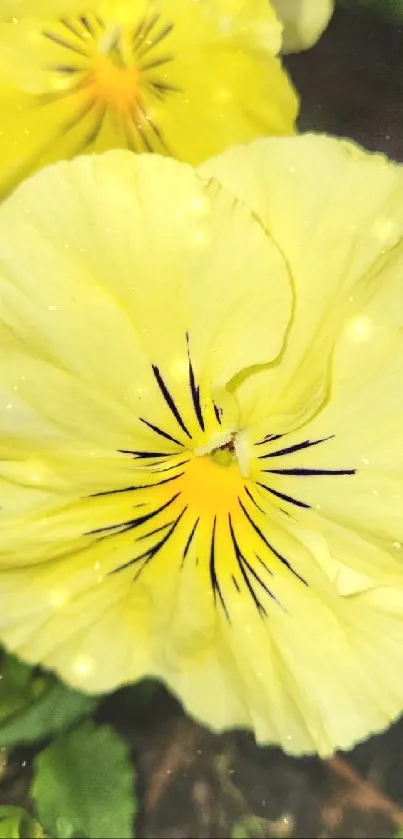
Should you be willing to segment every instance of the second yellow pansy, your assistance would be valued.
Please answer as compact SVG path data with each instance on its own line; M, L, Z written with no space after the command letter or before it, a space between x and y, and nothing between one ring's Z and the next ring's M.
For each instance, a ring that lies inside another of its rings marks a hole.
M213 5L189 0L139 0L134 6L126 0L110 0L89 4L85 15L76 16L77 4L74 0L71 17L33 20L24 17L0 24L0 106L2 114L2 130L0 138L0 195L4 195L32 171L48 163L86 152L99 152L112 148L127 148L137 152L158 152L195 164L235 143L247 141L259 135L292 133L297 112L297 98L275 54L281 46L281 28L267 0L220 0ZM58 14L69 6L58 3Z

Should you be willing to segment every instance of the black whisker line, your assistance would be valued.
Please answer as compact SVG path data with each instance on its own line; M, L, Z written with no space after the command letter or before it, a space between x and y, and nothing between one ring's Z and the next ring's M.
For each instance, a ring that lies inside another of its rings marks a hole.
M152 365L152 369L159 388L164 399L172 414L180 427L191 440L192 436L188 430L184 422L173 398L162 377L159 369L157 365Z
M163 41L172 31L174 27L172 23L169 23L155 35L150 39L147 40L147 43L143 38L141 43L137 46L136 51L136 59L142 59L151 50Z
M137 580L142 571L153 557L155 557L165 544L173 533L179 523L187 508L186 506L179 514L178 516L172 524L167 532L152 548L148 549L138 556L130 560L114 569L109 573L112 575L135 565L142 560L145 560L142 566L135 575L134 579Z
M279 560L284 566L288 568L297 579L304 584L307 585L307 583L293 568L288 560L274 548L274 547L267 539L261 530L251 517L246 509L243 504L240 498L238 498L239 505L243 511L245 516L257 534L265 545Z
M263 445L269 442L272 442L283 437L284 436L286 436L282 434L272 435L274 434L270 434L265 436L262 440L258 441L255 445Z
M176 480L184 475L184 471L178 474L161 480L157 482L143 485L132 485L127 487L106 491L101 491L97 493L92 494L88 496L90 498L114 495L136 491L146 489L151 490L162 485L169 483Z
M198 525L200 519L198 518L197 518L190 533L185 546L183 554L181 563L181 567L183 567L186 557L188 553Z
M174 532L186 511L188 506L185 506L179 514L168 531L160 541L150 549L135 559L135 563L143 559L145 560L135 576L135 580L137 580L140 574L152 559L157 555L167 542Z
M137 53L139 47L147 36L152 30L159 19L160 15L156 12L148 18L144 18L137 27L133 35L132 42L133 46Z
M215 402L213 402L213 404L215 415L217 420L220 425L222 424L221 417L221 413L219 407L217 406Z
M173 470L178 468L184 465L189 462L189 457L187 459L162 468L161 468L159 463L154 466L148 466L150 474L158 474Z
M193 367L190 354L189 337L188 333L186 334L187 348L189 381L192 400L195 412L200 427L204 432L205 426L200 401L200 390L196 383Z
M152 423L141 417L139 417L139 421L144 424L153 431L160 436L172 442L181 447L183 447L183 443L171 435Z
M310 509L310 505L287 494L281 492L260 482L256 482L258 486L280 499L301 508Z
M177 453L159 452L154 452L119 449L119 453L132 455L134 459L143 459L164 458L168 459Z
M146 72L150 70L164 65L173 61L175 57L172 55L167 55L153 60L148 63L139 65L142 72Z
M294 476L298 477L303 476L313 477L318 476L334 476L355 475L357 471L356 469L342 469L338 470L316 469L295 467L297 468L283 469L273 469L261 470L266 473L283 475Z
M258 561L262 566L265 570L270 576L274 576L274 573L261 557L256 553L255 554L255 555Z
M113 532L120 528L125 528L120 532L125 532L128 530L134 529L146 523L154 518L173 504L181 493L177 493L161 506L154 510L141 516L116 524L94 529L90 531L88 531L86 535L93 535L103 533Z
M86 135L75 151L75 156L81 154L94 144L101 131L104 120L106 113L106 106L101 106L98 113L95 117L95 122L92 129Z
M94 107L98 104L96 98L92 98L83 105L73 117L62 125L58 133L58 137L63 137L67 133L71 131L79 125L82 120L89 116Z
M231 514L228 514L228 518L230 534L238 566L245 584L251 596L260 615L268 615L263 605L257 595L244 568L244 563L248 566L246 559L241 551L236 538L233 528Z
M60 22L68 31L74 35L79 39L85 43L86 43L86 39L84 35L79 29L75 27L74 23L70 20L69 20L62 18Z
M89 52L82 47L78 46L63 38L51 32L47 31L43 31L42 34L47 39L60 46L70 50L88 59L90 56Z
M134 103L129 109L129 115L132 121L133 125L138 137L142 143L145 149L150 153L154 151L152 144L146 133L146 126L149 126L148 120L146 118L144 127L139 120L139 116L142 115L138 102L135 106Z
M245 486L244 488L247 495L252 502L257 508L260 512L265 513L264 509L260 506L253 496L248 487Z
M59 65L55 66L52 66L48 68L51 71L67 75L72 75L78 73L82 73L86 71L81 68L76 66L70 65Z
M216 529L216 516L214 518L210 551L209 572L213 591L214 601L216 603L218 597L229 624L231 622L230 619L225 602L217 576L215 564L216 562L216 549L215 545Z
M151 88L153 93L162 101L166 95L170 93L184 93L183 88L163 82L159 81L149 80L148 84Z
M174 523L171 519L170 521L160 526L149 532L138 537L137 538L139 542L148 539L152 537L156 534L168 528Z
M137 104L137 114L142 117L144 121L147 126L153 133L159 142L166 152L170 153L169 148L165 140L161 131L156 124L149 115L140 99L138 99ZM138 121L135 121L136 126L139 131L139 125Z
M312 447L329 440L334 438L334 435L330 435L330 436L316 440L306 440L300 443L295 444L288 447L267 453L259 456L259 459L264 459L272 457L277 457L289 454Z
M82 24L88 33L89 34L90 34L93 38L95 34L95 30L92 27L91 23L87 16L83 16L79 18Z

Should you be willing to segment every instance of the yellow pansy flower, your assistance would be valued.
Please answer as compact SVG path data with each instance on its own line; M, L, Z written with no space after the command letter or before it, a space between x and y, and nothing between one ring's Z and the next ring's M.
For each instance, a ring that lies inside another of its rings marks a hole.
M113 151L47 167L20 186L0 208L0 639L26 660L56 669L66 681L87 692L104 692L148 674L163 678L193 716L216 729L251 726L260 742L280 743L288 752L330 754L387 725L402 710L403 586L402 372L403 176L401 168L343 141L309 136L264 139L230 150L197 170L170 158Z
M259 135L292 133L297 112L297 98L276 54L281 46L281 27L267 0L217 0L213 3L190 0L102 0L85 15L41 20L21 19L0 24L0 108L2 115L2 130L0 134L0 195L4 195L29 173L45 164L86 152L100 152L113 148L127 148L136 152L155 152L176 157L194 164L223 150L233 142L245 142ZM58 3L59 10L71 4Z
M312 47L319 38L327 26L334 10L334 0L272 0L272 4L283 24L283 52L296 52Z

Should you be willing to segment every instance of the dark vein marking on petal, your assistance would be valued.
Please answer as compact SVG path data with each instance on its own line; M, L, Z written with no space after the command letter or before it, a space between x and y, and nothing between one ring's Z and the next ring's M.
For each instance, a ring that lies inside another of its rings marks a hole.
M274 572L273 571L265 562L260 556L259 554L255 553L255 555L258 561L270 576L274 576Z
M311 447L315 446L330 439L334 438L335 435L330 435L326 437L316 440L306 440L300 443L295 444L288 447L267 453L259 456L259 459L264 459L272 457L277 457L293 453Z
M140 561L144 560L143 564L136 574L134 578L136 580L149 562L155 557L167 542L178 525L187 508L186 506L179 514L165 535L151 548L147 550L139 556L134 558L119 566L110 573L114 574L126 569L127 568L135 565Z
M133 104L129 109L129 115L132 122L132 126L136 132L138 138L143 145L146 151L150 152L150 154L154 150L151 142L147 135L146 130L146 126L149 127L149 123L142 112L140 108L138 102L135 106L134 102ZM139 116L143 116L145 120L145 125L142 125L139 120Z
M133 456L133 459L142 459L165 458L167 459L175 455L175 453L163 452L141 451L120 449L118 451L123 454L128 454Z
M50 40L60 46L70 50L86 58L90 58L88 51L79 46L74 44L67 40L51 32L43 31L42 34L44 37Z
M281 492L260 482L257 482L257 485L264 489L276 497L282 500L290 503L298 507L306 509L310 509L310 505L294 497L287 494Z
M174 55L167 55L153 60L146 64L140 64L140 68L142 72L146 72L150 70L164 65L174 60Z
M144 489L152 490L152 489L176 480L184 475L186 473L182 472L178 474L154 483L142 485L134 485L123 488L106 491L101 491L88 496L90 498L120 494L125 493L132 492Z
M235 587L238 592L240 592L240 587L233 573L231 576L231 577Z
M118 532L126 532L148 522L172 505L181 493L177 493L161 506L154 510L141 516L136 517L123 522L98 528L88 531L86 535L92 535L102 533L110 534L120 528L124 528L124 530Z
M282 434L277 434L275 435L271 434L267 434L262 440L258 441L255 445L263 445L269 442L273 442L278 439L282 438L282 437L286 435Z
M165 140L161 131L149 115L142 102L139 99L137 102L137 116L141 116L144 121L145 125L149 128L158 140L165 151L169 152L169 148ZM139 125L144 133L144 128L140 126L138 120L135 120L137 130L139 130Z
M200 519L198 518L197 518L190 533L185 546L183 554L181 563L181 567L183 567L185 560L189 550L197 528Z
M245 486L245 491L247 495L260 512L265 513L265 511L258 503L253 496L248 487Z
M215 402L213 404L215 415L217 420L220 425L222 424L221 417L221 409L217 406Z
M74 35L79 39L85 43L87 43L86 39L84 35L79 29L75 27L74 23L70 20L64 19L64 18L59 22L66 28Z
M67 75L73 75L71 74L86 72L83 68L71 65L59 65L55 66L52 66L48 68L51 71Z
M88 33L94 38L95 32L87 16L82 16L81 18L80 16L80 21Z
M157 426L149 422L145 419L139 416L139 421L140 421L152 430L157 434L172 442L181 447L183 447L183 443L182 443L177 439Z
M98 103L96 99L92 98L81 107L75 115L61 126L58 136L62 137L68 132L72 130L79 125L82 120L90 114L93 109Z
M174 27L173 23L169 23L150 39L147 39L147 43L142 37L142 41L136 48L136 58L143 59L150 51L164 40L172 31Z
M228 513L228 518L230 534L239 569L245 584L260 615L267 616L267 612L256 593L250 581L244 566L249 567L245 557L239 547L233 528L231 515ZM262 584L269 594L270 593L268 589Z
M213 523L210 553L209 570L215 604L218 596L222 607L228 621L230 623L230 619L225 602L217 576L215 564L216 562L216 549L215 545L216 529L216 516Z
M164 530L165 530L173 524L173 520L171 520L161 525L152 530L152 531L137 537L138 542L148 539L158 533Z
M183 420L176 404L173 398L162 377L159 369L157 365L152 365L152 369L159 388L168 407L180 427L191 440L192 436L188 430Z
M283 469L273 469L261 470L267 473L294 476L332 476L355 475L357 471L356 469L347 469L333 470L296 467L297 468Z
M133 35L132 43L137 53L139 47L147 36L152 30L159 19L160 16L159 13L155 13L148 18L144 18L137 27Z
M189 381L192 400L195 412L200 427L204 432L205 428L205 425L200 402L200 390L196 383L193 367L190 354L189 338L189 334L186 333L187 350L188 360L188 367Z
M161 468L159 463L154 466L150 464L148 468L151 474L159 474L173 470L179 468L189 462L189 458L186 459L162 468Z
M149 80L148 84L151 88L153 93L161 100L163 100L167 94L174 93L184 93L183 88L162 82Z
M75 156L81 154L94 144L102 129L102 127L106 113L106 106L100 108L99 114L95 117L95 123L91 131L87 133L83 140L77 148L75 152Z
M267 539L261 530L247 511L240 498L238 498L239 505L243 511L245 516L257 534L265 545L279 560L284 566L288 568L297 579L305 585L307 585L305 579L296 572L288 560L274 548L274 547Z

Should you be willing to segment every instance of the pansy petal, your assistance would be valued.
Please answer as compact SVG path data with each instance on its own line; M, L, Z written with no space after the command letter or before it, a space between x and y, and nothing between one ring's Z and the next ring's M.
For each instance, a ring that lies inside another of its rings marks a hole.
M7 21L23 17L38 18L43 18L43 19L65 15L78 15L88 8L88 1L78 0L1 0L0 7L0 21Z
M283 34L283 52L296 52L309 48L315 44L328 24L334 10L334 0L272 0L273 5L284 27Z
M382 327L382 308L378 313L373 301L371 307L364 309L361 316L353 318L345 327L344 334L336 346L332 363L330 393L326 405L304 427L285 435L275 446L265 449L263 461L266 477L275 483L276 488L286 494L301 499L318 512L317 528L327 533L327 519L359 533L394 554L403 541L402 496L403 454L401 444L403 397L398 385L403 375L403 344L401 327ZM403 258L396 255L395 276L401 276ZM290 451L287 457L275 455L276 447ZM317 440L320 444L303 447L301 442Z
M307 587L274 562L272 577L254 562L255 576L227 555L224 531L218 535L217 571L222 602L213 600L207 563L194 564L199 546L193 545L182 565L164 550L137 576L135 565L110 576L107 572L115 560L105 542L34 569L2 572L1 589L9 607L0 619L1 633L7 643L30 661L55 666L68 682L88 691L104 691L149 674L162 678L181 698L191 715L217 729L235 725L253 726L260 742L281 742L286 751L298 754L316 750L323 756L330 755L336 743L340 748L386 725L400 711L403 687L396 678L403 632L401 609L402 589L395 586L388 602L388 588L381 588L344 600L301 546L297 570L309 571ZM245 579L251 587L262 611L258 612L255 601L247 595ZM280 533L273 524L272 537L276 540ZM270 712L267 706L267 684L270 688ZM177 548L184 533L177 533ZM373 679L374 669L382 678Z
M0 360L3 400L12 407L16 398L29 405L39 417L73 438L116 441L117 428L121 429L120 448L129 448L134 417L155 414L155 400L164 407L164 383L178 395L185 393L185 414L194 413L189 376L208 375L215 389L222 388L242 368L266 362L280 353L291 309L291 293L287 269L278 250L248 209L217 185L206 185L189 167L166 158L112 152L102 157L86 157L45 170L23 185L1 209L0 263L3 328L8 327L14 347L4 338L7 348ZM174 437L185 430L166 402L166 421ZM22 415L10 406L2 421L4 434L13 431L14 415ZM254 316L254 334L251 342L247 326ZM45 397L37 386L38 378L50 395ZM171 330L163 329L169 312ZM37 191L44 197L39 205ZM276 284L267 279L276 276Z
M248 146L231 149L201 167L201 174L213 176L248 204L256 213L280 248L289 266L294 281L295 310L286 350L280 364L248 381L242 398L246 414L255 418L269 413L280 420L279 427L269 431L284 430L291 416L294 425L314 413L327 394L330 356L335 339L346 320L353 318L377 288L379 273L385 270L403 233L403 180L400 170L380 155L370 155L352 144L321 136L306 135L302 137L256 140Z

